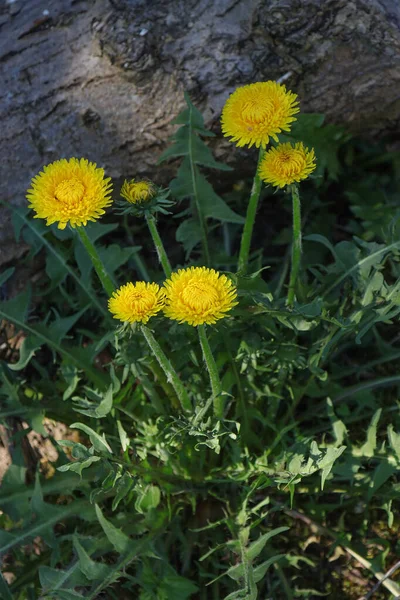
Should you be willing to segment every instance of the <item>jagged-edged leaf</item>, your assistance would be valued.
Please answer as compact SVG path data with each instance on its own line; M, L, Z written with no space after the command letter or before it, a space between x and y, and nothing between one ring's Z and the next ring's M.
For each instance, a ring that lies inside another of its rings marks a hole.
M320 114L302 113L296 116L296 121L292 124L290 133L279 134L280 142L292 142L302 141L307 148L314 148L317 159L317 169L314 175L315 177L322 176L326 168L330 178L336 180L341 168L338 156L339 149L349 137L349 134L340 126L333 124L324 125L324 115Z
M161 497L160 488L155 485L147 485L137 499L135 503L135 509L141 513L145 513L152 509L156 508L159 505Z
M377 467L375 469L369 486L367 498L369 502L377 491L392 475L398 471L398 467L386 460L381 460Z
M170 185L171 193L177 200L182 200L186 198L197 198L202 208L203 214L206 217L222 221L243 224L245 219L233 211L224 201L221 197L216 194L211 185L195 166L192 170L189 158L185 158L178 170L177 178L172 181Z
M181 222L177 229L176 234L176 241L182 244L184 248L186 254L186 258L188 258L195 247L200 243L201 239L201 233L199 223L195 219L191 218L185 220Z
M75 591L66 589L57 589L57 600L85 600L85 596L83 596L79 593Z
M112 508L113 512L116 509L121 501L129 492L132 489L134 482L133 478L131 477L129 473L124 473L118 480L116 487L116 494L113 501Z
M105 438L105 435L101 436L96 432L88 426L82 423L77 422L69 426L73 429L75 428L84 431L89 437L92 444L96 451L106 453L112 453L111 447L110 447Z
M376 268L380 266L384 260L387 254L400 247L400 241L396 241L386 246L372 242L368 243L363 242L363 254L352 242L341 242L335 246L335 250L339 258L332 271L339 274L324 292L324 296L327 295L350 276L358 287L360 283L367 281L372 268Z
M7 269L2 273L0 275L0 286L4 285L7 281L13 274L15 272L15 268L13 267L11 267Z
M15 323L16 322L23 322L27 318L29 305L31 297L31 291L30 286L27 286L26 290L16 296L11 300L6 301L0 303L0 317Z
M40 220L34 219L30 216L26 216L29 210L21 207L11 207L13 211L13 219L17 242L22 229L30 234L28 242L33 245L39 250L45 246L48 256L51 256L48 265L49 273L54 279L53 283L60 282L64 279L61 275L62 270L73 279L75 283L84 293L84 298L90 299L91 304L97 308L104 316L108 316L107 310L101 303L91 288L89 278L79 278L78 274L69 265L67 261L65 251L59 249L56 244L48 242L46 235L49 231ZM106 226L100 225L100 227L108 227ZM55 266L57 262L59 267Z
M99 221L93 221L95 222L90 222L86 225L85 230L92 243L94 243L102 237L113 231L118 228L118 223L106 224Z
M29 497L25 495L23 496L19 495L20 490L25 488L26 467L24 465L22 452L19 447L14 453L13 459L14 461L7 469L2 479L0 497L0 508L15 521L17 521L29 513ZM18 497L18 503L16 500Z
M125 551L129 548L130 542L130 538L124 534L121 530L117 528L109 521L104 517L102 511L96 503L95 508L97 517L102 528L106 536L117 552L121 553Z
M13 596L7 583L0 571L0 597L4 600L13 600Z
M87 503L83 502L77 501L69 505L63 506L46 505L47 507L51 506L52 510L43 511L41 516L21 529L14 529L8 532L0 531L0 554L8 552L14 547L27 542L37 536L46 536L47 532L57 523L72 516L79 515L80 509Z
M74 397L74 410L93 418L104 418L111 411L113 404L113 386L112 383L104 394L97 393L87 389L87 394L94 402L84 398L78 397Z
M60 369L62 374L68 385L63 394L63 399L64 401L71 397L75 391L79 381L80 380L76 366L68 364L62 364Z
M55 330L50 329L42 324L32 325L26 322L24 317L28 309L30 292L27 290L11 301L0 303L0 317L15 324L20 329L36 338L38 345L40 340L42 344L46 344L62 356L68 362L73 364L79 368L84 369L88 377L95 383L102 388L104 387L104 376L90 364L88 357L90 352L90 348L85 348L77 347L73 349L64 343L61 345L58 339L59 334L58 325L55 326ZM65 322L62 322L61 330L65 327Z
M60 466L56 469L61 472L65 472L69 471L74 472L81 476L83 470L90 467L92 464L102 459L98 456L91 456L81 462L68 463Z
M285 557L285 554L278 554L268 559L259 565L255 567L253 567L254 571L254 579L256 583L262 580L269 567L282 558ZM237 581L244 577L245 571L243 563L241 563L230 568L226 573L230 577L236 581Z
M327 400L327 413L332 425L335 438L335 445L336 447L341 445L344 439L347 434L347 430L345 424L337 417L335 412L334 412L332 400L329 397Z
M124 453L129 446L130 441L128 436L120 421L118 419L117 422L117 426L121 444L121 446Z
M200 136L212 137L214 134L205 129L203 117L200 112L192 103L187 93L185 93L185 98L187 106L178 116L174 122L181 126L173 136L171 146L163 152L158 162L160 163L171 158L182 157L188 157L191 163L221 170L227 171L232 169L226 165L215 160L209 148L202 140Z
M289 529L290 528L284 526L272 530L265 534L261 536L256 540L249 545L246 549L246 555L247 559L251 561L255 559L261 552L264 548L268 540L275 536L280 534Z
M242 216L236 213L216 194L208 180L198 171L196 171L196 180L197 188L204 214L207 217L226 222L243 224L245 220Z
M79 568L86 578L91 581L98 580L102 580L113 572L113 568L103 563L97 562L91 559L87 552L79 542L77 536L74 536L73 540L73 544L79 558Z
M395 432L392 424L390 424L387 431L388 435L389 442L391 447L394 451L396 455L398 461L400 462L400 434L399 434Z
M335 462L341 455L345 451L346 447L345 446L335 447L329 446L326 451L325 455L318 462L318 466L321 470L321 488L323 491L325 482L327 478L330 473Z
M38 337L34 335L31 335L23 339L22 343L19 349L19 358L17 363L8 363L8 367L12 370L17 371L24 369L34 355L36 351L43 345L43 341Z
M360 454L363 456L370 457L374 456L374 452L377 446L377 426L383 409L378 409L374 414L371 421L367 431L367 437L366 441L360 449Z
M82 586L88 583L87 579L81 572L79 568L79 562L77 561L71 564L66 570L56 569L45 565L41 565L38 572L40 584L42 587L42 594L47 594L54 593L65 585L73 587L78 586Z
M111 244L110 246L104 247L99 247L98 252L103 264L106 271L110 276L114 275L115 271L121 266L127 262L132 256L140 250L141 246L122 247L118 244Z

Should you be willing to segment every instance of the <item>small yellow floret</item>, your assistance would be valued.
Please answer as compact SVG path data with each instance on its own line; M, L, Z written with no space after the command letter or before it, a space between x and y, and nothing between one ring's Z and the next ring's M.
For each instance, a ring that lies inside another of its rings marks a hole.
M286 87L273 81L259 82L241 87L231 94L223 108L221 120L223 135L228 137L240 147L254 145L265 148L269 142L270 136L278 142L277 134L283 131L289 131L292 122L297 119L293 116L299 112L297 95L289 91L286 91Z
M261 162L259 169L259 176L265 182L281 188L285 186L305 179L315 170L316 166L314 150L310 150L306 149L301 141L293 146L289 143L280 144L275 148L271 148L265 155Z
M57 222L59 229L64 229L68 223L73 227L80 226L86 226L88 221L95 221L105 213L104 209L112 203L111 194L112 189L111 178L104 178L104 170L97 167L96 163L91 163L86 159L71 158L58 160L44 167L42 172L33 178L30 188L27 193L27 198L30 202L29 207L36 212L35 218L42 218L46 220L46 224L50 225Z
M136 183L134 178L131 181L125 180L120 192L122 197L128 201L128 202L133 204L145 202L149 200L154 196L156 191L155 187L151 182L145 181L137 181Z
M114 318L124 322L132 323L137 322L147 323L150 318L158 313L163 308L165 299L165 292L158 284L140 281L135 283L130 282L122 286L114 292L108 303L109 310L114 316Z
M169 279L165 281L164 285L166 292L166 304L164 310L166 316L181 323L185 322L193 326L204 324L212 324L221 319L236 305L237 292L235 286L226 276L205 267L191 267L174 272Z

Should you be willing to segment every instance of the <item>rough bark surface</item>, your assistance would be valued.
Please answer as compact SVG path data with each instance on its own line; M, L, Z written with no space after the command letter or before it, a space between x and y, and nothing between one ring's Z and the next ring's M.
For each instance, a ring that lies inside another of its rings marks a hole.
M205 114L208 123L218 132L218 117L227 96L236 86L259 80L286 78L286 84L300 95L302 110L309 112L325 112L330 121L346 123L352 128L373 134L398 130L400 121L400 3L396 0L217 0L95 0L88 2L77 0L5 0L0 5L0 112L2 127L0 158L0 198L6 202L22 203L30 179L43 165L63 156L85 156L105 167L113 178L138 175L154 176L160 182L169 176L168 167L156 171L155 164L172 130L170 123L182 106L185 88ZM0 265L16 255L6 210L0 212ZM216 146L220 157L234 164L236 154L232 145L221 140Z

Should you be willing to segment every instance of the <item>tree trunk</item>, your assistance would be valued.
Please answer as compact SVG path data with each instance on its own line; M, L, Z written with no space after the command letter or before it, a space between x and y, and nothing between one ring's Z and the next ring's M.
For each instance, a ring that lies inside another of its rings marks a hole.
M0 7L0 66L2 70L0 92L0 111L2 127L0 197L4 202L22 203L31 177L45 164L61 157L84 156L106 168L107 174L117 179L143 174L163 184L171 174L168 166L156 167L156 161L173 129L171 122L183 105L183 91L187 90L206 117L206 122L218 132L218 119L227 95L239 85L262 80L283 78L288 87L299 94L303 112L325 112L329 121L347 124L351 129L376 135L398 129L400 117L400 3L396 0L197 0L49 0L6 0ZM7 212L0 213L0 265L15 256ZM235 148L221 139L216 148L220 158L235 165Z

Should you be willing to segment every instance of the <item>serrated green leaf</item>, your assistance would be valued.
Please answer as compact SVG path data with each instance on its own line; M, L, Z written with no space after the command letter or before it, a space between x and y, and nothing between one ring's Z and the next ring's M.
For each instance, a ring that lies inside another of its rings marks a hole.
M335 462L341 455L345 451L346 447L342 446L338 448L330 446L326 450L325 455L318 462L318 466L321 470L321 490L325 489L324 488L325 482L327 478L330 473Z
M70 398L75 391L79 382L80 378L79 378L77 369L74 365L66 364L62 364L60 368L62 374L66 381L68 386L63 393L63 399L64 401Z
M378 409L375 413L368 428L367 433L367 437L366 441L361 448L360 452L362 456L370 457L374 457L374 452L377 446L377 442L376 438L377 432L377 426L383 409Z
M52 506L52 509L58 508L58 511L51 510L22 529L14 530L7 532L0 531L0 554L7 552L13 548L32 539L37 536L42 536L58 522L77 514L79 515L80 507L86 504L85 502L76 501L69 505L60 507L56 507Z
M89 437L92 444L95 449L100 452L104 452L112 454L111 448L107 442L105 438L104 434L101 436L88 426L82 423L77 422L69 426L73 429L75 428L84 431Z
M45 246L47 253L53 256L53 261L57 261L62 269L74 280L76 285L84 292L85 296L89 298L92 305L96 307L103 316L109 317L107 310L99 301L97 297L90 288L90 281L86 278L79 278L75 272L68 264L63 253L59 251L55 244L50 243L45 236L48 230L40 221L27 216L28 211L22 207L15 207L11 206L13 213L14 227L16 228L17 242L20 230L25 227L26 230L30 231L33 237L32 242L37 244L39 250L43 246ZM90 230L90 225L85 229Z
M3 286L7 281L13 274L15 272L15 268L13 267L11 267L7 269L2 273L0 275L0 286Z
M250 544L246 549L246 556L249 561L254 560L261 552L264 548L268 540L277 535L285 531L289 530L289 527L280 527L276 528L261 536L255 541Z
M130 543L130 538L124 534L121 530L116 528L113 524L104 517L102 511L96 503L95 508L97 517L102 528L106 536L117 552L121 553L126 551L129 547Z
M96 415L98 418L102 418L109 414L112 408L113 404L113 385L111 384L105 394L103 399L100 403L96 409Z
M135 503L135 507L137 511L143 514L147 512L152 509L156 508L159 504L161 499L161 495L159 487L154 485L148 485L142 492L138 497Z
M0 573L0 598L2 598L2 600L13 600L13 595L12 595L9 587L1 572Z
M128 473L124 473L117 483L116 488L116 494L112 506L112 510L115 511L121 501L129 492L132 489L134 481L132 477Z
M335 439L335 447L340 446L344 439L347 434L347 430L345 424L337 417L335 412L333 408L333 404L331 399L327 397L327 412L333 428Z
M13 323L19 328L32 335L40 339L51 348L61 355L65 359L80 368L84 368L87 376L103 389L104 383L104 378L101 373L92 367L88 361L88 352L86 348L82 348L76 347L72 349L65 344L61 345L49 335L47 328L43 325L38 325L34 326L25 322L24 315L24 310L26 311L29 299L28 291L13 299L13 302L0 303L0 317Z
M79 541L76 535L73 539L73 544L79 558L79 568L86 578L91 581L98 580L102 580L106 577L111 573L113 569L107 565L103 563L97 562L91 559Z
M112 244L107 247L98 247L98 253L106 271L112 279L117 269L127 262L132 256L140 250L140 246L122 247L118 244Z
M186 259L188 259L191 253L196 246L200 243L201 239L201 233L199 223L194 219L190 218L185 220L181 222L176 231L176 241L182 244L184 248L186 256Z
M43 345L43 341L39 338L33 335L31 335L23 339L22 343L19 349L19 358L17 363L9 363L8 366L12 371L18 371L24 369L35 354L36 350L37 350Z
M391 464L386 460L382 460L375 469L368 489L368 493L367 497L368 501L374 496L377 491L392 475L398 471L397 466Z
M41 565L38 571L40 583L42 587L42 594L53 593L61 588L65 585L71 585L72 587L80 585L85 585L87 582L86 578L79 572L79 563L75 562L65 570L55 569L45 565Z
M92 464L102 459L98 456L92 456L81 462L68 463L60 466L56 469L61 472L65 472L69 471L74 472L81 476L84 469L89 468Z
M400 435L395 432L392 424L390 424L387 430L389 442L391 447L394 451L399 462L400 460Z
M120 439L121 445L123 452L125 452L129 446L130 441L128 436L121 423L118 419L117 422L117 426Z

